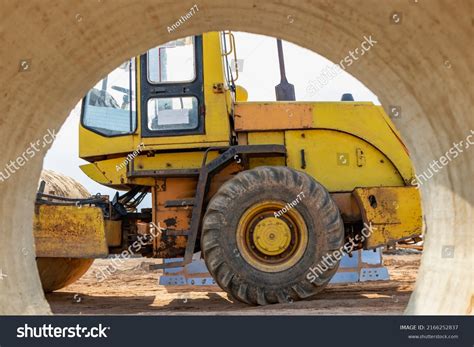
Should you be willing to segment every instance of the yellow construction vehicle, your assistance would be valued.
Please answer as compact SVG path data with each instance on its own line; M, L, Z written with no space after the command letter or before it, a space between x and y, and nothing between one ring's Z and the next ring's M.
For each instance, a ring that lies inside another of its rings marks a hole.
M422 234L421 203L409 154L392 122L381 107L368 102L294 102L294 92L285 79L281 49L282 82L277 88L277 102L247 102L247 91L235 84L239 71L229 61L237 62L235 41L231 32L211 32L170 42L129 60L98 83L83 100L80 130L80 157L90 162L80 168L94 181L123 192L110 199L103 196L71 196L49 193L43 188L38 192L35 230L38 258L48 257L49 278L57 277L46 289L53 290L72 282L91 265L90 259L115 254L123 256L134 254L162 259L183 257L182 264L159 263L155 268L174 267L190 263L195 252L201 251L209 271L221 288L240 301L261 305L310 298L323 289L337 270L339 252L357 249L372 249ZM139 203L151 192L153 207L138 210ZM63 265L54 271L54 260Z

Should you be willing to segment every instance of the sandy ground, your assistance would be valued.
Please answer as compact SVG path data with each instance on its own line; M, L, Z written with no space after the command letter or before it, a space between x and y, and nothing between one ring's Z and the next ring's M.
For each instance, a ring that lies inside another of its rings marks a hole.
M58 292L48 294L47 298L55 314L94 314L175 315L333 315L343 314L378 315L384 314L393 315L402 314L414 286L420 261L421 254L409 254L403 251L397 254L384 255L384 264L388 268L391 280L386 281L331 285L315 299L287 304L272 305L264 307L253 307L237 302L232 302L218 286L199 287L193 286L158 286L159 271L149 271L146 266L154 260L144 259L129 259L119 270L102 282L98 283L93 271L107 266L110 261L106 259L96 260L91 268L80 280Z

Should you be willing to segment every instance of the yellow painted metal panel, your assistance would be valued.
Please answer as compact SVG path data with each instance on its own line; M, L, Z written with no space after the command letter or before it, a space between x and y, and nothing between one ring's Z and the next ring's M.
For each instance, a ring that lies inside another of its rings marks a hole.
M402 142L399 134L381 106L374 105L370 102L280 102L269 102L237 103L236 110L242 109L249 114L245 124L251 123L253 118L249 115L254 115L256 125L247 125L245 126L272 129L283 129L308 128L306 123L301 126L301 109L312 109L312 123L309 128L318 129L335 130L351 134L369 143L385 155L399 171L406 185L411 184L415 174L407 150ZM271 110L279 110L281 116L289 116L283 121L276 121ZM235 122L239 125L239 117L235 116Z
M87 164L80 166L81 170L90 178L96 182L102 184L109 184L110 182L106 175L106 172L101 170L101 168L98 164L101 162L95 162L97 163ZM116 164L119 164L118 160Z
M284 132L282 131L275 131L271 132L249 132L248 135L248 144L252 145L259 144L283 144L285 143Z
M151 157L144 155L137 156L134 160L134 170L138 172L142 170L165 170L188 169L196 169L201 167L203 158L204 152L183 152L178 154L174 153L159 153ZM99 183L110 186L122 185L132 183L138 183L137 179L133 179L127 178L127 157L117 158L99 161L91 164L87 164L80 167L87 176ZM153 186L155 183L154 179L140 179L140 184ZM213 159L219 154L216 152L210 152L207 157L208 161Z
M357 137L343 132L328 130L307 130L305 131L289 131L285 133L285 137L288 154L287 161L288 166L308 173L323 185L331 192L349 192L358 187L387 186L403 186L404 182L398 171L388 158L371 144ZM361 162L357 160L359 150L365 155L363 166L359 166ZM302 167L302 150L304 150L305 168Z
M372 226L372 232L366 241L365 247L369 249L422 234L422 217L421 198L419 190L414 187L376 187L372 188L356 188L353 193L360 208L363 220L366 224Z
M134 135L130 135L113 137L105 137L86 129L81 124L79 127L79 155L81 158L85 158L94 156L109 155L120 153L126 153L135 151L134 144Z
M152 157L140 156L135 159L135 171L144 170L154 170L177 169L187 169L200 168L202 165L202 161L204 156L204 152L183 152L179 153L160 153ZM219 156L217 151L212 151L207 156L207 162Z
M395 166L402 176L406 184L410 184L415 175L411 161L405 147L401 141L398 133L394 132L394 127L381 106L376 106L371 103L351 102L321 102L314 105L314 128L331 129L349 133L361 138L368 142L381 151Z
M284 132L279 131L277 132L248 132L248 145L265 144L285 144ZM257 157L255 158L250 158L250 168L267 165L272 166L285 166L285 158L279 157L273 157L263 158Z
M106 257L108 254L108 250L105 233L103 214L101 208L92 207L60 206L40 205L36 207L34 219L34 233L37 257L59 257L82 258L93 258Z

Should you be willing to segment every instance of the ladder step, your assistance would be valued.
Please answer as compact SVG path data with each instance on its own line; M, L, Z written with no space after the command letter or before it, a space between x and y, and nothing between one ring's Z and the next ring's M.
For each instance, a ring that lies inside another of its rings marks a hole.
M194 199L192 198L190 199L183 199L173 200L169 200L165 202L165 206L166 208L175 207L185 207L194 206Z

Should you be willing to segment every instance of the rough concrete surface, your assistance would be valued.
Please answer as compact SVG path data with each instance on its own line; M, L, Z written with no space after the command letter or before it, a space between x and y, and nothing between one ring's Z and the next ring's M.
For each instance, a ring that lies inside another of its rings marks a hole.
M126 59L149 48L176 38L213 30L229 29L276 36L312 50L335 62L339 61L364 40L364 35L371 35L378 44L346 70L372 90L386 107L401 106L401 117L396 118L396 123L409 147L419 173L425 172L432 161L449 151L454 142L464 141L474 127L473 106L473 2L468 0L432 0L428 1L394 0L307 0L230 1L225 0L176 1L151 0L0 0L0 146L2 150L0 173L6 164L20 156L35 141L42 138L49 129L58 129L72 108L93 84ZM473 149L464 151L423 185L424 205L428 226L425 248L417 283L406 310L407 314L466 314L471 312L471 298L473 294L474 220L472 175L474 171L474 153ZM35 265L32 232L33 199L46 148L41 148L37 154L0 185L0 266L3 275L0 281L0 314L34 314L51 312L41 291ZM176 30L168 34L168 29L196 3L200 10Z

